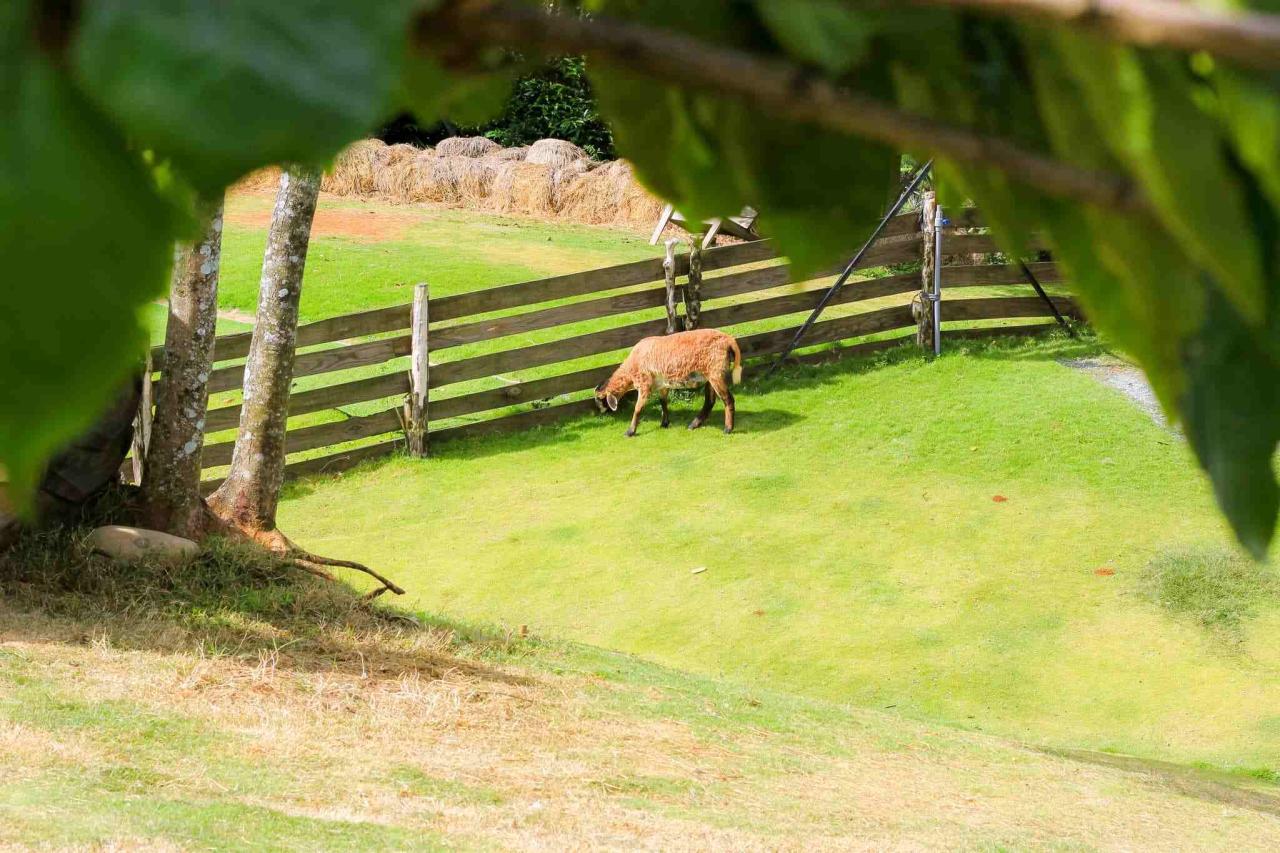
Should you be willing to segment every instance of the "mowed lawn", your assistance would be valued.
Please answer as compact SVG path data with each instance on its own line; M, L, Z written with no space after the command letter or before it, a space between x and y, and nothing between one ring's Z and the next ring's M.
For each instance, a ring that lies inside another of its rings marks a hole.
M427 460L396 459L333 478L299 482L281 508L281 526L309 549L373 563L409 588L408 606L589 642L748 685L786 690L1049 745L1105 749L1227 768L1268 779L1280 769L1280 608L1269 594L1228 601L1231 619L1202 616L1222 603L1209 599L1180 610L1158 603L1149 563L1191 548L1230 556L1231 541L1184 443L1118 393L1057 359L1097 353L1096 345L1064 341L966 349L957 343L936 363L905 349L878 359L791 370L763 386L750 378L738 393L739 431L683 430L697 404L677 402L672 430L658 429L656 409L643 420L638 438L624 439L622 417L592 418L519 435L444 444Z
M660 254L662 248L649 246L642 236L617 229L576 225L423 205L394 205L323 195L318 206L306 263L300 314L303 322L412 301L413 285L428 282L433 297L627 262ZM269 192L238 193L228 196L219 299L222 308L252 313L256 310L260 272L274 194Z

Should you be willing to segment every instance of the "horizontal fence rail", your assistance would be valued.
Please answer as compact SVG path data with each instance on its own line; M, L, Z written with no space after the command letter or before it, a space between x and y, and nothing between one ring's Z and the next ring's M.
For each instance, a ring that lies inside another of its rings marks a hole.
M809 281L794 281L794 270L770 241L762 240L700 250L701 285L690 279L690 254L676 254L668 265L660 258L428 299L429 357L422 377L430 442L515 431L594 411L594 403L579 396L606 379L617 366L617 356L598 361L683 322L670 306L691 298L708 305L693 312L697 326L729 329L772 321L785 327L735 333L746 359L782 353L840 268L825 270ZM993 326L981 324L1012 319L1081 316L1070 297L1033 295L1019 262L1006 263L976 208L949 212L942 222L941 257L931 261L925 245L935 237L917 212L894 217L858 267L880 273L845 285L827 304L841 314L867 302L869 310L821 319L806 332L801 349L840 343L839 352L873 352L921 338L927 320L921 306L930 262L938 264L941 289L966 288L955 298L942 298L939 314L945 337L972 338L1041 332L1054 327L1053 321ZM287 477L339 470L405 448L402 402L413 389L406 362L414 352L412 303L319 320L299 326L293 376L313 386L338 373L337 381L294 391L289 402L289 418L310 415L313 422L289 426L287 452L298 455L335 447L335 452L287 462ZM217 337L208 390L216 395L240 389L252 336L245 332ZM233 399L208 410L206 433L230 432L238 425L241 408ZM1027 267L1041 284L1061 285L1064 275L1034 241ZM215 470L230 464L235 441L228 437L205 445L201 466ZM163 381L164 352L153 348L151 362ZM316 414L337 413L342 419L314 423ZM529 343L529 335L546 337L564 329L555 339ZM809 352L799 360L828 357L824 352ZM339 411L348 406L361 406L356 416ZM214 477L203 484L209 490L220 481Z

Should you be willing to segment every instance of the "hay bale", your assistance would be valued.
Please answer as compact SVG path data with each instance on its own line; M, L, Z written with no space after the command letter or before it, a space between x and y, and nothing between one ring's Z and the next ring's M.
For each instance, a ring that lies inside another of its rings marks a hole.
M502 163L496 171L491 190L489 208L504 213L520 213L540 215L549 215L555 213L555 196L552 171L547 165L516 161Z
M322 178L321 190L344 195L361 196L371 194L375 191L375 173L387 147L380 139L366 139L355 142L340 152L333 165Z
M517 147L503 148L484 156L486 160L502 162L507 161L517 161L525 159L529 150L529 146L515 146Z
M614 185L618 200L617 211L613 219L613 224L633 226L651 226L660 215L664 205L663 201L654 196L636 179L633 168L630 163L623 159L610 164L610 178Z
M249 173L238 180L230 188L230 192L266 190L270 189L274 190L278 187L281 171L279 166L268 166Z
M569 187L573 185L577 178L589 172L595 164L589 160L582 158L571 162L559 167L553 167L552 182L555 208L557 212L562 209Z
M375 190L388 201L395 203L408 203L419 199L414 199L414 189L418 182L418 175L421 163L432 158L423 156L424 152L420 152L411 158L403 159L380 168L375 177Z
M525 158L526 162L550 166L554 169L561 168L575 161L588 159L585 151L572 143L557 139L542 139L533 143L529 148Z
M376 164L380 170L414 158L423 150L411 144L403 143L398 143L393 145L386 146Z
M440 141L435 148L436 154L441 157L452 157L457 156L477 158L493 153L502 147L495 142L485 137L451 137Z
M623 167L620 171L616 161L576 175L564 182L560 189L559 212L562 218L586 224L610 224L616 219L625 188L625 182L630 176L629 170Z
M478 210L483 209L490 196L499 166L488 158L453 158L460 161L454 167L457 177L459 200L466 208Z

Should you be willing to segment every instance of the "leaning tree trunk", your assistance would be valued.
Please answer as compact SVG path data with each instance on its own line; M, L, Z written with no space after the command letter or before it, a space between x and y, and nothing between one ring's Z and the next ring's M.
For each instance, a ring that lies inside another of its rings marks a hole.
M256 321L245 371L242 411L230 472L209 502L216 515L248 533L274 532L285 458L285 434L296 339L299 301L311 227L320 186L321 172L311 167L293 166L282 173L264 256Z
M227 478L208 501L209 508L222 524L287 557L306 570L333 579L324 566L348 567L369 574L383 585L369 595L373 596L389 590L401 595L404 589L361 563L322 557L300 549L276 528L276 516L285 463L285 438L301 290L310 232L320 186L320 170L296 165L282 173L268 237L261 277L257 315L244 376L244 391L239 429Z
M143 525L192 538L201 532L204 516L199 487L206 410L208 397L207 382L212 365L223 218L222 199L203 208L203 232L197 242L177 246L170 290L163 371L141 486Z

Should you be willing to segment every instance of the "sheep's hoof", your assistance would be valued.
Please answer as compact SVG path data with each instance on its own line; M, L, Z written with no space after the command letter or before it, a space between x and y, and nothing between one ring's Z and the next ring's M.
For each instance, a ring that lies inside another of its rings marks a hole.
M627 430L624 434L627 438L634 437L637 433L633 430Z
M725 427L722 431L726 434L732 434L733 432L733 428L731 427Z
M670 424L669 422L664 422L659 426L664 429L669 428Z
M688 430L695 430L699 428L703 424L698 420L693 420L688 426Z

